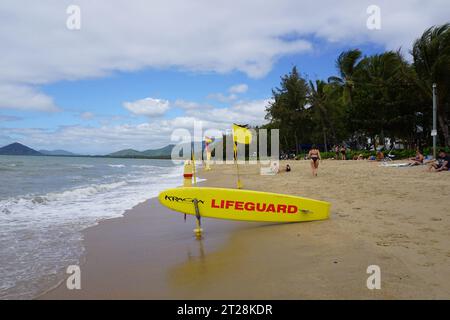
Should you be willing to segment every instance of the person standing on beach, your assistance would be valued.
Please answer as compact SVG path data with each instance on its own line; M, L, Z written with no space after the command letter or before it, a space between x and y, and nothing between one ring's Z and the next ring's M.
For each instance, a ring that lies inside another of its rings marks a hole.
M346 146L344 145L342 145L340 149L341 155L341 160L346 160Z
M339 145L335 145L334 147L335 155L335 160L339 160L339 155L340 147Z
M308 156L311 160L311 167L313 176L317 176L318 168L319 164L319 160L321 160L320 152L318 148L317 148L314 144L308 154Z

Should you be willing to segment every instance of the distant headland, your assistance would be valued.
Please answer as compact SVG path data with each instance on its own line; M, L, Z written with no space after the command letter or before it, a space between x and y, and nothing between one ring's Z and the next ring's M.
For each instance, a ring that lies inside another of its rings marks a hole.
M122 158L156 159L170 159L172 150L174 147L174 145L168 145L162 148L158 149L152 149L143 151L139 151L132 149L126 149L105 155L87 155L77 154L64 150L39 150L39 151L17 142L13 143L0 148L0 155L7 155L30 156L54 156L77 157L99 157Z

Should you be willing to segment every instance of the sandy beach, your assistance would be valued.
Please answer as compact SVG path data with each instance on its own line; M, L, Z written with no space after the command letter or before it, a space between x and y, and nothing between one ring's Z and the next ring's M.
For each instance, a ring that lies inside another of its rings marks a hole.
M242 180L246 189L284 193L328 201L332 204L330 219L325 221L293 224L265 224L203 219L204 239L200 241L195 239L192 231L195 226L195 219L189 216L185 223L182 215L165 209L154 199L147 201L126 212L124 217L106 220L84 232L84 245L86 250L81 266L81 290L68 290L64 283L39 298L44 299L284 299L450 299L450 183L450 173L428 173L424 167L400 168L385 168L374 162L325 160L321 162L318 177L311 176L309 161L289 161L293 171L272 176L260 176L258 165L241 166ZM235 168L231 165L220 165L207 172L200 169L200 176L208 180L201 185L219 187L235 187ZM369 290L366 285L367 275L366 270L369 265L378 265L381 269L381 290Z

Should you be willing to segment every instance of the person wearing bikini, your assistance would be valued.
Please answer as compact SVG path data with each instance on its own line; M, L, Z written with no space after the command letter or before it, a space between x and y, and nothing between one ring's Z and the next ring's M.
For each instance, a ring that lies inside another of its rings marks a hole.
M339 160L340 154L340 147L339 145L335 145L334 148L335 156L335 160Z
M414 158L410 158L409 161L410 161L409 166L415 166L424 164L424 159L425 159L422 153L418 148L416 151L416 156Z
M319 165L319 160L321 160L320 152L318 148L317 148L314 144L309 152L308 156L311 160L311 167L313 176L317 176L318 169Z
M341 155L341 160L346 160L346 154L347 150L345 145L342 145L340 149Z

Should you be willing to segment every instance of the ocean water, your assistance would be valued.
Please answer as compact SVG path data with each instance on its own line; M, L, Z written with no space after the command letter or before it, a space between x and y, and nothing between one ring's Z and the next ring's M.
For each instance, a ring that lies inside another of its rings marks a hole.
M156 196L163 189L182 184L182 167L173 165L170 160L113 159L73 157L17 156L0 156L0 299L25 299L32 298L58 282L62 270L72 264L78 264L83 252L81 231L103 219L121 216L128 209L143 201Z

